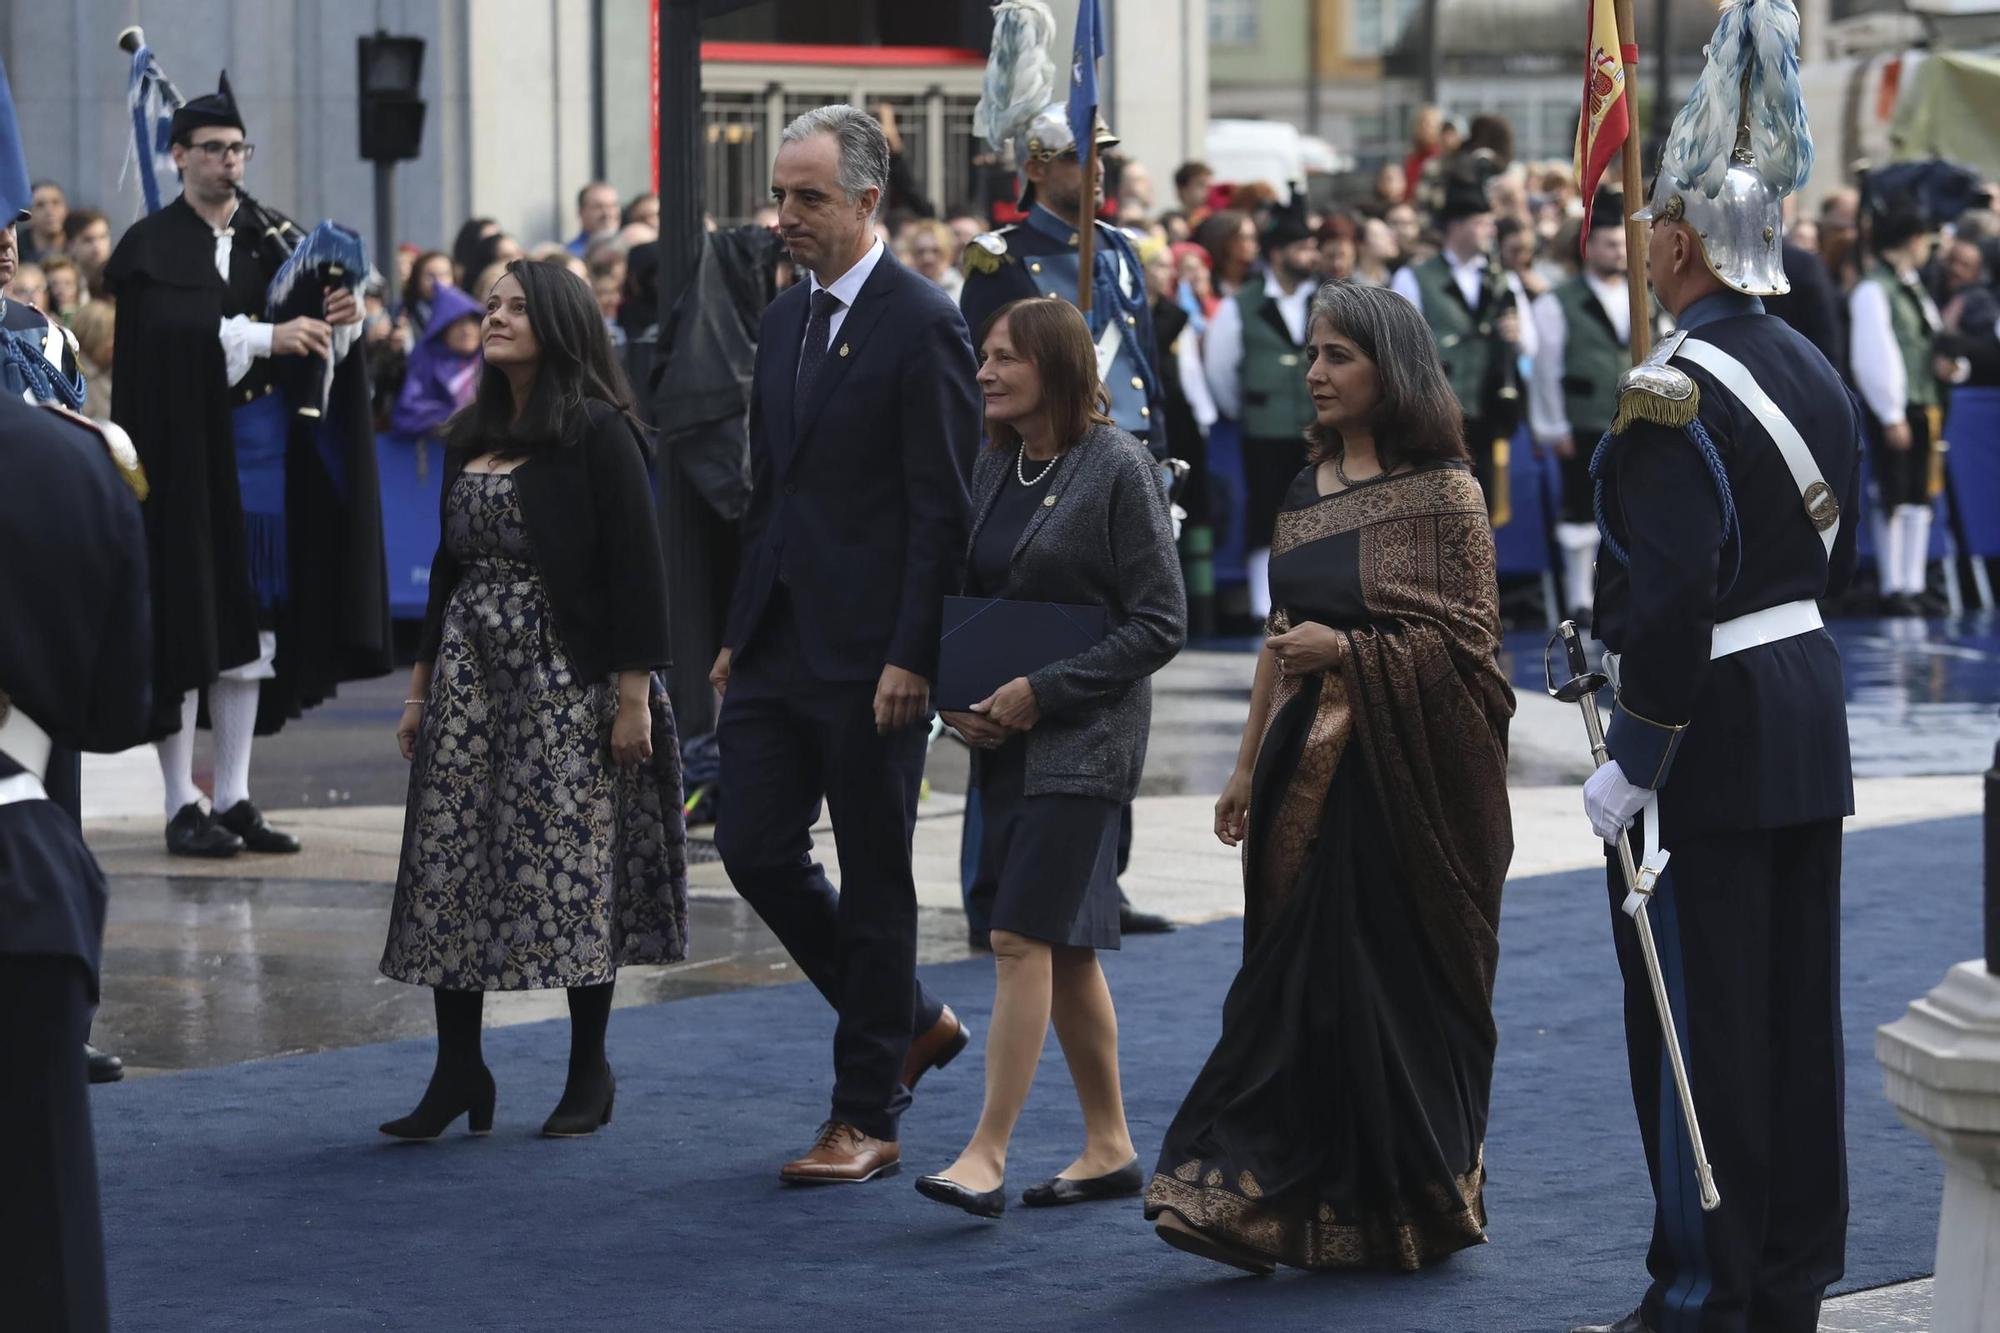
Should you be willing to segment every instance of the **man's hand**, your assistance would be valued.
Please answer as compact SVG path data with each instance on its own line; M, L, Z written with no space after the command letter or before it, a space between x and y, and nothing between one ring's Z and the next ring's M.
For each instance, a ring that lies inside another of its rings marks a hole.
M328 323L308 316L300 316L274 326L272 336L272 355L277 356L293 356L315 354L323 357L331 355L332 330Z
M1913 441L1910 427L1907 420L1899 420L1883 426L1884 443L1887 448L1900 452L1908 451L1912 446Z
M1653 794L1651 790L1635 786L1628 781L1616 760L1608 760L1585 783L1584 794L1585 811L1594 831L1607 843L1614 841L1622 830L1628 828Z
M1549 446L1558 459L1568 460L1573 458L1575 454L1575 442L1572 434L1564 434L1551 440Z
M719 695L726 694L730 676L733 653L732 649L725 647L720 650L707 678Z
M1039 705L1031 686L1025 677L1017 677L1002 686L989 698L972 706L972 710L1009 731L1025 732L1033 728L1040 719Z
M325 295L324 310L327 323L331 325L343 325L359 322L363 317L362 307L352 291L342 287L329 292Z
M1501 341L1511 346L1518 345L1521 337L1522 326L1517 312L1511 309L1499 316L1495 323L1495 332Z
M928 714L929 682L921 675L894 665L885 665L874 698L874 715L878 733L885 735L923 720Z

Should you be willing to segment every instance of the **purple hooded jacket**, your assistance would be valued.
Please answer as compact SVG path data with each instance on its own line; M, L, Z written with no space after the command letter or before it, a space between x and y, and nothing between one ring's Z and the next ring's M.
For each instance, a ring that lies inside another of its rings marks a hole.
M390 429L398 434L417 439L438 432L449 418L472 400L478 385L483 357L477 350L469 356L457 356L444 343L444 330L457 320L468 317L481 318L483 313L474 299L454 286L440 285L433 298L430 319L416 347L411 351L406 377L390 418Z

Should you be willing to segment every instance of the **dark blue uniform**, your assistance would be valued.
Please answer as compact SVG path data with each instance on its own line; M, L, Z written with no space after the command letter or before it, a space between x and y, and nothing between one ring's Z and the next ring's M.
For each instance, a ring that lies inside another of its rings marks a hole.
M1683 311L1679 328L1734 357L1801 435L1841 510L1830 552L1771 433L1717 377L1684 355L1671 362L1696 382L1705 450L1689 430L1641 422L1605 444L1594 466L1604 538L1595 632L1618 657L1619 693L1607 744L1630 782L1657 789L1658 843L1671 857L1650 913L1722 1206L1704 1214L1634 927L1618 906L1627 893L1615 860L1609 869L1614 928L1623 975L1631 1081L1657 1202L1644 1313L1655 1330L1815 1330L1822 1291L1842 1273L1847 1208L1838 973L1840 821L1854 810L1841 663L1834 641L1819 628L1711 660L1713 627L1745 615L1838 594L1853 568L1860 458L1858 415L1844 383L1815 347L1749 297L1723 291Z
M32 772L0 748L0 1181L0 1276L10 1327L91 1330L107 1327L101 1233L87 1099L84 1046L94 1005L106 901L104 879L71 812L35 792ZM122 750L146 738L150 675L146 548L138 502L97 431L76 417L0 395L0 625L0 694L62 749Z
M1124 232L1098 221L1093 259L1093 307L1087 319L1100 351L1100 365L1114 423L1149 446L1156 459L1166 456L1165 404L1155 360L1157 353L1150 302L1143 267ZM1030 208L1026 221L978 236L967 248L960 305L970 334L978 341L993 313L1013 300L1055 296L1077 305L1080 265L1077 228L1038 203ZM1116 324L1115 353L1106 369L1103 354Z

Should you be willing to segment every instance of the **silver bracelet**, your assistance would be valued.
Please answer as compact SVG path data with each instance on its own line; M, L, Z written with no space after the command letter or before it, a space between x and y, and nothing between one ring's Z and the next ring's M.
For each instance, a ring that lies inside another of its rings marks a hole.
M422 699L413 698L403 700L405 706L415 705L416 706L425 706L426 700Z

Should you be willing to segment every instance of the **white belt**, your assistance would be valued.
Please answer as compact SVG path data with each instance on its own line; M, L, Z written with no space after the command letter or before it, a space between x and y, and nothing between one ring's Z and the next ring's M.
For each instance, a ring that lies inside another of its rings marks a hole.
M1793 425L1738 359L1712 344L1691 337L1683 339L1672 355L1684 357L1705 369L1752 413L1776 444L1801 495L1809 519L1814 524L1829 559L1839 530L1840 514L1836 500L1808 446Z
M4 720L0 720L0 750L39 780L46 772L52 745L49 735L15 705L4 710Z
M1823 622L1817 603L1811 600L1802 600L1764 609L1717 624L1713 628L1711 660L1715 660L1761 645L1795 637L1823 628Z
M0 723L0 751L27 771L0 779L0 805L48 799L42 780L47 768L52 742L45 731L17 707L9 707Z

